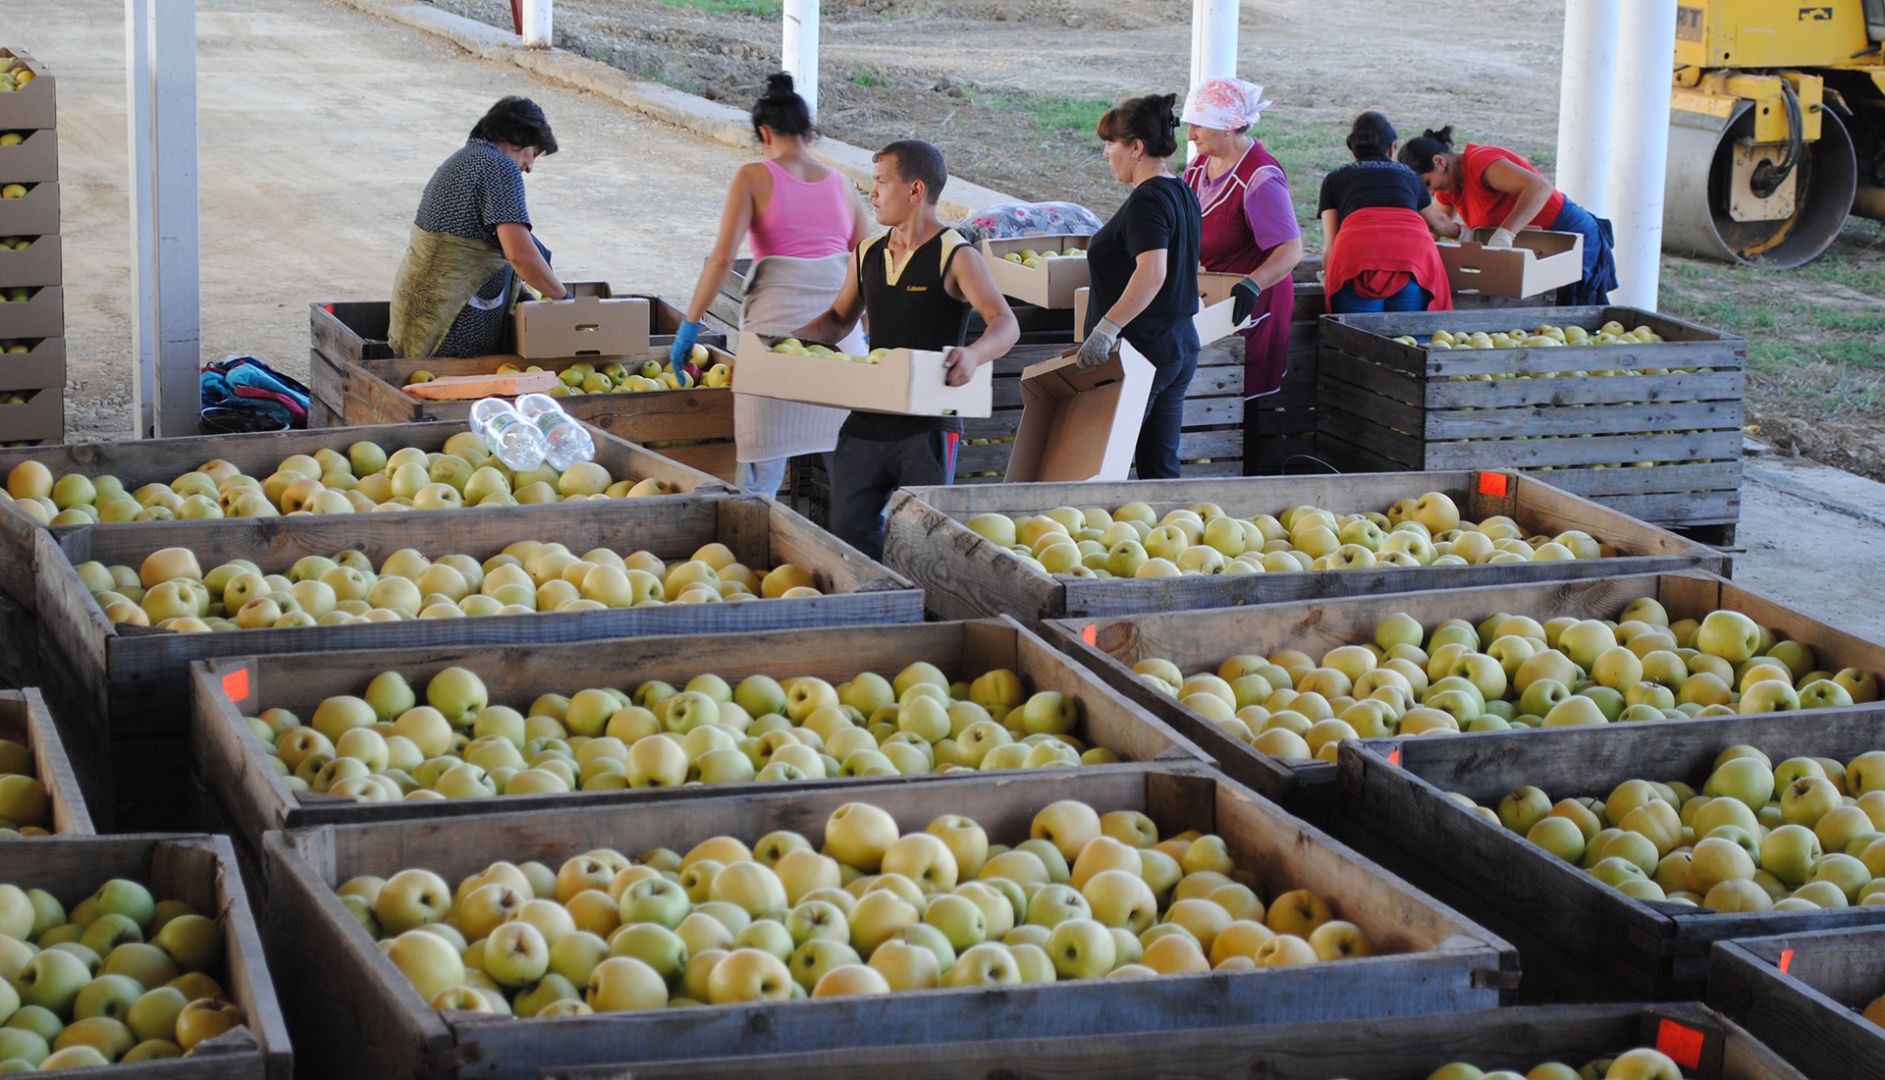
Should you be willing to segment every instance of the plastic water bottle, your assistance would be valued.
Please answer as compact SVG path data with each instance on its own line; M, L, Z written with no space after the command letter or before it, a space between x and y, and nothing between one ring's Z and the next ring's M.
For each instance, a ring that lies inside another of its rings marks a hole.
M595 455L594 442L584 425L567 414L553 397L538 393L524 395L518 399L517 409L527 421L535 425L546 446L546 459L553 468L562 471L579 461L591 461Z
M540 431L529 422L504 398L488 397L475 402L471 411L471 429L478 434L489 449L507 467L516 472L525 472L538 468L546 459L548 448Z

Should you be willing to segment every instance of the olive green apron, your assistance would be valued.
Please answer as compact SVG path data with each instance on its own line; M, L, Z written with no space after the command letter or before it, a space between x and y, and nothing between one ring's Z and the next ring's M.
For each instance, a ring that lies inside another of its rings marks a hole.
M408 248L397 273L390 310L389 343L395 356L403 358L430 358L440 346L459 314L480 289L509 264L501 249L482 241L413 227ZM514 281L506 309L517 294L518 284Z

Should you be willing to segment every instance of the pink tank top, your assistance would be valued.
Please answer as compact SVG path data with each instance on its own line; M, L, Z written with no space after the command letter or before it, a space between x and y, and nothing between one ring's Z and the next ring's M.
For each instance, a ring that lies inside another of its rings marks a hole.
M845 189L846 176L832 168L823 179L809 183L793 177L774 161L763 161L773 180L773 195L764 212L751 223L749 239L754 259L777 255L801 258L821 258L850 250L855 217Z

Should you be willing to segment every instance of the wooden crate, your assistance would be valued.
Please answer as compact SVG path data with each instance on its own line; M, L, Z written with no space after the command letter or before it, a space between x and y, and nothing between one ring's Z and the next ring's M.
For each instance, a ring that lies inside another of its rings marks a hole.
M1187 674L1216 667L1229 656L1294 648L1318 657L1336 646L1371 642L1376 624L1387 615L1402 610L1429 627L1454 616L1477 623L1497 613L1527 614L1541 621L1558 616L1612 619L1635 597L1657 597L1673 620L1701 617L1718 607L1739 610L1783 636L1809 644L1831 671L1847 665L1885 675L1885 648L1832 628L1709 574L1638 574L1579 581L1492 586L1276 604L1249 608L1056 621L1043 625L1044 636L1094 667L1105 681L1205 748L1230 775L1266 795L1295 805L1321 804L1337 799L1336 766L1328 762L1287 761L1262 754L1172 698L1147 687L1131 672L1131 664L1154 656L1172 660ZM1794 717L1827 716L1849 720L1872 715L1866 706L1783 714ZM1597 729L1621 733L1661 724L1631 724ZM1521 742L1536 732L1514 731L1508 736Z
M665 456L708 475L724 480L735 479L734 409L731 391L723 387L565 397L558 400L567 413L611 434L658 450ZM493 368L490 358L455 359L434 358L426 360L398 359L367 360L348 366L340 415L342 424L392 423L425 420L468 421L472 402L427 400L403 392L413 373L423 369L442 376L488 373ZM710 345L715 361L733 364L731 354ZM558 371L579 361L552 361L542 366ZM646 357L625 361L633 367ZM665 366L666 348L658 354ZM689 445L669 445L677 440Z
M1275 393L1244 401L1245 427L1244 475L1280 475L1318 471L1308 459L1315 451L1319 322L1326 309L1324 290L1311 276L1305 281L1299 265L1288 342L1287 367L1280 387Z
M46 889L69 907L112 878L121 877L144 883L157 899L179 898L220 923L224 944L226 972L219 979L232 1002L242 1008L246 1024L198 1046L190 1056L121 1067L80 1070L73 1075L127 1077L152 1080L290 1080L295 1069L289 1036L263 949L255 914L238 873L235 856L226 837L202 835L146 834L7 842L0 878L13 885Z
M212 657L343 650L516 645L681 633L745 632L813 626L921 621L921 594L898 576L769 499L711 495L682 498L631 499L519 508L501 515L476 510L440 511L419 519L386 514L83 528L36 537L41 648L48 694L65 724L75 757L96 814L108 789L122 809L152 798L175 803L184 794L174 779L105 768L109 743L160 738L183 746L188 732L189 661ZM89 559L135 566L158 547L181 546L195 551L205 570L234 558L251 558L267 572L281 572L300 556L356 549L378 564L397 549L412 547L433 556L456 552L484 559L515 540L558 540L578 552L599 546L648 550L666 559L684 558L705 543L724 542L748 566L800 565L814 572L828 595L800 600L651 607L597 611L185 634L109 624L72 567ZM103 786L115 770L119 782L114 790Z
M1627 307L1584 307L1328 316L1321 325L1318 364L1318 453L1340 468L1357 471L1486 468L1548 469L1548 481L1648 522L1685 527L1731 525L1738 519L1746 341L1676 319ZM1438 329L1487 331L1548 323L1591 330L1613 319L1629 326L1647 325L1666 340L1659 344L1459 351L1398 344L1396 334L1425 338ZM1627 369L1667 370L1668 374L1602 378L1589 372ZM1467 381L1476 376L1549 373L1557 377Z
M381 826L333 826L268 835L266 842L270 895L284 963L321 960L325 976L288 986L305 1060L323 1076L533 1077L547 1067L797 1051L1050 1033L1082 1036L1203 1026L1230 1015L1255 1023L1375 1018L1491 1007L1517 976L1515 956L1502 942L1438 906L1332 840L1203 767L1170 765L1094 771L1056 770L1023 778L976 776L947 783L866 785L602 808L583 814L536 812L481 816L475 833L448 822L406 822ZM339 902L333 889L353 875L425 866L453 881L500 858L555 860L601 845L637 851L660 843L682 849L717 833L754 838L778 828L818 835L833 808L855 799L884 807L904 830L920 828L939 814L968 812L997 839L1023 835L1037 810L1060 798L1080 798L1097 808L1145 811L1166 832L1188 827L1217 832L1241 864L1259 867L1267 891L1312 884L1369 935L1383 955L1340 963L1163 978L1141 982L1029 985L530 1021L438 1014L423 1002Z
M284 707L306 719L326 696L361 693L374 676L385 670L401 671L416 687L447 666L465 666L484 678L493 702L523 707L543 693L572 693L581 687L608 685L628 689L653 678L679 685L709 669L734 684L749 675L813 675L836 683L868 670L890 677L912 662L925 660L965 680L997 668L1013 669L1033 691L1059 690L1080 703L1082 718L1077 738L1116 751L1124 761L1207 760L1198 748L1136 705L1128 703L1082 668L1010 619L974 622L818 629L510 647L501 651L421 649L237 658L192 664L192 731L195 755L207 787L221 799L233 832L258 851L265 831L323 824L359 824L540 809L571 810L690 797L726 798L776 789L772 785L752 784L439 801L363 804L325 795L298 796L288 789L242 718L270 707ZM794 786L849 786L862 781L833 778ZM929 774L914 781L944 781L947 774Z
M94 836L95 828L51 712L37 689L28 688L20 691L0 691L0 738L22 743L31 749L35 763L36 775L49 794L52 814L51 831L61 836Z
M966 618L1005 612L1025 622L1053 618L1170 611L1406 590L1451 589L1483 583L1500 584L1683 569L1721 570L1719 552L1518 474L1456 472L1290 477L1063 484L1018 484L989 488L918 487L904 489L892 497L886 540L886 559L924 586L930 610L942 618ZM1513 564L1232 575L1191 575L1154 579L1099 579L1047 574L969 530L964 523L978 513L1039 514L1062 505L1114 508L1130 501L1144 501L1160 514L1201 502L1214 502L1232 514L1280 513L1291 506L1316 505L1340 512L1385 511L1395 501L1435 490L1447 493L1471 521L1503 513L1531 534L1581 529L1618 549L1617 558Z
M1804 932L1716 943L1711 952L1706 995L1711 1006L1732 1017L1805 1074L1817 1077L1885 1077L1885 1029L1864 1018L1863 1009L1885 992L1885 927Z
M1571 955L1617 990L1639 999L1676 1000L1700 996L1707 973L1709 946L1716 941L1798 931L1885 924L1885 909L1863 906L1807 912L1718 913L1701 907L1633 900L1501 826L1494 825L1444 794L1455 791L1490 806L1518 785L1537 785L1553 799L1607 795L1627 779L1704 781L1720 751L1741 743L1784 758L1798 753L1848 758L1885 745L1885 709L1875 705L1817 712L1487 734L1369 740L1342 744L1339 766L1347 799L1341 811L1346 821L1400 848L1430 873L1481 898L1489 907Z
M661 1063L545 1070L544 1080L742 1080L759 1075L772 1080L821 1080L833 1076L895 1076L902 1080L947 1080L982 1076L1032 1080L1105 1076L1286 1080L1425 1080L1434 1069L1455 1060L1520 1073L1548 1060L1574 1066L1633 1046L1661 1046L1693 1064L1685 1074L1699 1080L1808 1080L1806 1076L1726 1016L1694 1003L1663 1005L1608 1004L1511 1008L1452 1014L1443 1018L1394 1018L1368 1022L1207 1028L1185 1033L1182 1043L1136 1035L1102 1035L1084 1038L1004 1038L994 1042L949 1041L920 1047L878 1047L747 1057L718 1057Z

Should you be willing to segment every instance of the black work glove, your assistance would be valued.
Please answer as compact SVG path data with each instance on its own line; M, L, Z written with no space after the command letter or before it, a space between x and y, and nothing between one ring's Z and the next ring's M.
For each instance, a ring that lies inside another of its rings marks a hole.
M1232 288L1233 307L1232 314L1234 326L1239 326L1250 319L1261 295L1261 287L1249 277L1243 277Z

